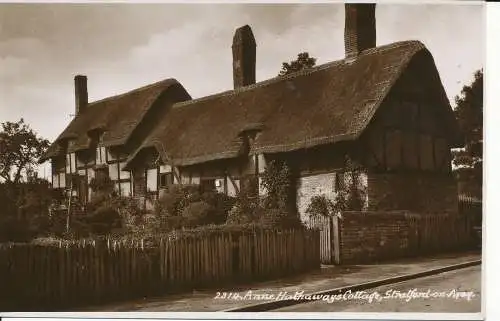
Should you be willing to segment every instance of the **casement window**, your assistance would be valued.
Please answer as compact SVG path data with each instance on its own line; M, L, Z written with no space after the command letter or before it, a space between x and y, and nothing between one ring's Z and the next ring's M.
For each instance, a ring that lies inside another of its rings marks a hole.
M161 188L165 188L170 186L173 185L173 173L169 172L171 173L160 173L159 176L159 187Z
M96 152L96 163L97 165L106 164L106 148L104 147L97 147Z
M172 167L169 165L160 165L158 169L159 169L159 177L158 181L159 185L159 188L166 188L169 186L174 184L174 176L172 172Z
M68 153L70 154L66 154L66 173L68 174L77 172L76 167L76 157L75 153Z
M155 167L154 169L148 169L146 172L146 190L149 192L156 192L158 189L158 171Z

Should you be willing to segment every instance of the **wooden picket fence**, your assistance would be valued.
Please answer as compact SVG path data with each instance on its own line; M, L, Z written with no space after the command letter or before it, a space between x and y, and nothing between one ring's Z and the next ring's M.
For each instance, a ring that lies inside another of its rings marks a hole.
M110 298L115 299L127 298L132 293L136 296L149 294L155 284L155 273L158 269L155 258L157 254L154 250L137 247L114 246L108 247L101 244L93 244L89 243L61 247L49 246L15 245L0 249L0 274L2 278L2 297L0 301L6 301L7 306L37 309L41 307L50 309L62 306L76 306L82 303L96 303L105 301Z
M159 241L159 246L149 247L137 246L141 243L92 242L45 246L28 244L17 244L0 247L0 273L2 290L0 294L0 310L57 310L61 308L94 304L124 299L141 297L203 287L285 276L319 268L319 230L309 230L259 231L240 233L215 233L205 236L181 236L174 239L164 239Z
M249 281L283 276L300 273L320 266L319 249L319 230L285 230L283 231L262 231L255 233L220 233L201 238L197 237L189 237L163 242L161 248L161 273L163 282L168 286L185 287L202 286L234 281Z
M470 247L472 243L473 232L472 228L473 226L471 218L466 216L450 215L422 215L417 219L410 222L410 230L415 237L410 239L410 246L413 252L421 254L441 252L463 248L466 249Z

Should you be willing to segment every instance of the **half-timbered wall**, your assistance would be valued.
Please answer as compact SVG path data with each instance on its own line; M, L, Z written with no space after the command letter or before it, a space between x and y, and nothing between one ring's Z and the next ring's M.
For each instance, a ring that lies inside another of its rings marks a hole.
M250 180L251 177L258 177L260 182L260 176L263 172L265 168L266 162L264 155L252 155L247 158L242 158L227 160L220 160L189 166L184 166L180 167L162 163L155 152L151 152L144 155L137 162L140 166L136 165L133 170L134 191L134 195L139 197L143 195L147 195L153 198L161 196L170 185L198 185L205 190L212 190L232 196L237 196L243 186L242 182ZM259 183L260 192L264 194L264 191Z
M92 192L89 186L91 181L96 175L96 166L102 167L106 167L108 175L115 185L115 189L121 196L131 196L132 190L132 182L130 172L122 170L128 155L117 148L108 148L98 145L86 150L75 151L71 151L72 141L69 141L67 150L72 152L65 151L64 155L52 159L52 182L53 188L64 188L70 192L73 197L77 197L81 202L86 203L92 199Z
M425 171L447 173L451 172L451 155L449 143L442 129L440 129L433 115L433 106L427 102L409 98L400 98L389 102L387 106L383 106L383 117L377 118L371 125L364 136L362 141L366 150L364 161L367 167L382 171L392 172L404 170Z
M406 74L400 81L382 105L360 140L361 149L366 150L362 159L368 170L368 188L369 210L412 210L420 212L457 212L457 186L451 175L451 149L445 126L440 122L442 109L425 89L426 85L410 74Z

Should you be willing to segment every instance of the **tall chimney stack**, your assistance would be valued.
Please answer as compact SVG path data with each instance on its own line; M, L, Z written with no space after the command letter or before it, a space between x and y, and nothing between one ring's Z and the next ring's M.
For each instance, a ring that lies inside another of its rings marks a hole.
M75 85L75 116L81 114L88 104L87 78L86 76L82 75L76 75L74 79Z
M345 3L345 31L344 36L346 57L352 57L356 56L366 49L376 47L376 28L375 7L375 3Z
M241 87L254 84L256 80L256 44L254 36L250 26L246 25L237 29L234 34L232 47L233 61L233 80L235 89Z

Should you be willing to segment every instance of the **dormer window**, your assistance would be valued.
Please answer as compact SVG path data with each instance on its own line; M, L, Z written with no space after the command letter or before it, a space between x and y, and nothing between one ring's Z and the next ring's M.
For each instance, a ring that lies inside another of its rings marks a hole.
M96 164L99 165L106 164L106 148L101 146L98 146L96 149Z
M69 174L75 173L77 172L76 163L76 154L74 153L68 153L70 154L66 154L66 173Z

